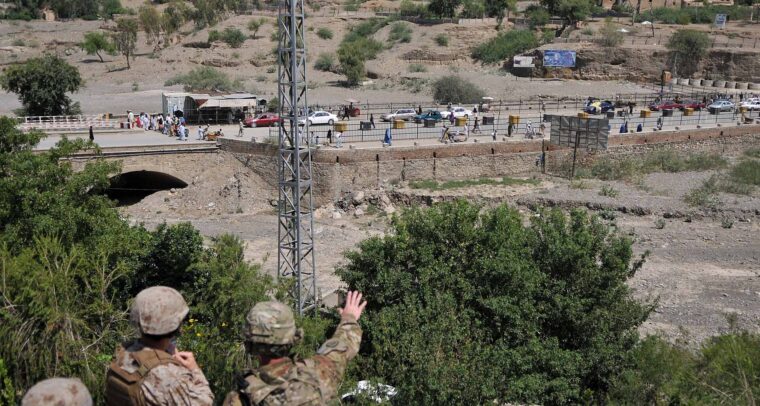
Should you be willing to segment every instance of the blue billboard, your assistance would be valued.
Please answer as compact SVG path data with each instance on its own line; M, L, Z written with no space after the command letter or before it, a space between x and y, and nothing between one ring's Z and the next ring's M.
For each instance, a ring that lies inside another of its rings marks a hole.
M575 67L576 63L576 52L568 50L545 50L544 53L543 65L546 67Z

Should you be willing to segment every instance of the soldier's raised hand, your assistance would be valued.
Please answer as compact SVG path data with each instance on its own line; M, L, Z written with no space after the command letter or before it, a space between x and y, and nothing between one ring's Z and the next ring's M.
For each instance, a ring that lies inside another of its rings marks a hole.
M362 294L357 291L349 291L347 295L345 307L339 310L339 312L342 316L345 315L351 315L358 321L363 311L367 304L367 302L362 300Z

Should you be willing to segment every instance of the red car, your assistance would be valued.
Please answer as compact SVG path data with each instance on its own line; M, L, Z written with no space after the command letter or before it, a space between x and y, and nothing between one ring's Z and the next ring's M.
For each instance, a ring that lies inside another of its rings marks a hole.
M247 127L264 127L276 125L280 124L283 120L276 114L270 113L264 113L255 118L248 116L244 121L244 125Z
M683 107L681 103L678 103L674 101L663 101L658 103L654 103L649 106L649 109L653 111L665 110L682 109Z
M691 108L698 111L703 109L706 107L705 104L700 101L688 101L684 103L683 102L681 109L682 110L686 108Z

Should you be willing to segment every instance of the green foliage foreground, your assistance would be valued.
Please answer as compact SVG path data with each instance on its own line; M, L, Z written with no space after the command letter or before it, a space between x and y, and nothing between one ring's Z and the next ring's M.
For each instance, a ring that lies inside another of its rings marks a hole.
M596 218L578 210L567 216L559 211L541 212L526 226L517 211L504 206L490 210L462 201L438 205L426 210L410 210L394 220L389 236L366 239L357 250L346 255L350 262L338 272L350 287L366 293L368 303L359 369L364 376L375 377L400 389L399 404L485 404L515 401L544 404L578 404L605 397L611 378L628 367L638 336L637 329L653 307L635 301L625 283L643 263L633 259L630 240L614 232Z

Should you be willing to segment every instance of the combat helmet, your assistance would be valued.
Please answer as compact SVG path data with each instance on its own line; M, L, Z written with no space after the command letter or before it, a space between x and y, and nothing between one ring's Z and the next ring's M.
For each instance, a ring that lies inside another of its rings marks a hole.
M189 311L189 307L179 292L174 289L163 286L154 286L142 290L136 297L131 310L131 321L136 324L141 333L152 335L165 335L177 330Z
M22 400L21 406L46 406L50 405L71 406L92 406L93 404L90 393L86 387L79 379L73 378L51 378L39 382L27 391Z
M274 301L258 302L248 313L246 317L246 326L244 332L246 341L259 344L278 345L286 345L294 343L297 334L293 312L289 307L282 303Z

